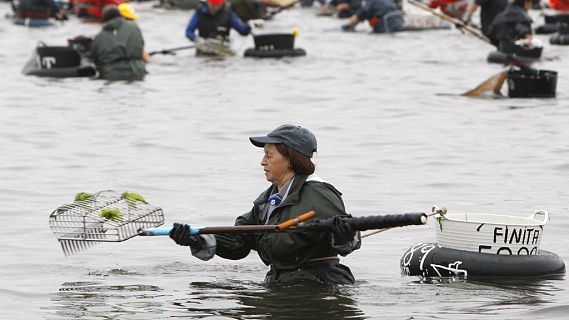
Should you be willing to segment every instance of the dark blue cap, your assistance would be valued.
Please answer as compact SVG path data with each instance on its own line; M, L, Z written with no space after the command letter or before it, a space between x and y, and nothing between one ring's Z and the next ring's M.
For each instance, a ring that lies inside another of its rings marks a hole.
M258 147L264 147L265 144L284 144L311 158L313 154L317 149L317 144L316 137L308 130L298 125L286 124L278 127L265 136L257 137L251 137L249 138L252 144Z

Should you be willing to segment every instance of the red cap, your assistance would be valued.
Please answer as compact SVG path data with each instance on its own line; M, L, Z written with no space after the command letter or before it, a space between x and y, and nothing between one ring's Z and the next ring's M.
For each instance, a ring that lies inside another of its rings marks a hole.
M224 4L225 0L207 0L208 4L216 6Z

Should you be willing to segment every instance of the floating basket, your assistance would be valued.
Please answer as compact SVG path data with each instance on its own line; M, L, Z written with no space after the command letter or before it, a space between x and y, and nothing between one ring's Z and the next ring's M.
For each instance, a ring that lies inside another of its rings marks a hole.
M514 44L516 43L505 41L501 41L499 44L499 51L505 53L509 55L525 57L533 58L538 59L540 58L544 47L527 47Z
M550 217L546 211L538 211L526 218L506 215L476 214L467 213L461 214L445 214L437 217L435 223L437 243L442 247L459 250L484 253L508 255L537 255L542 237L544 226Z
M81 58L75 49L65 46L51 46L39 45L36 50L40 63L41 69L63 68L76 67L80 66L81 62Z
M269 58L293 57L306 55L306 51L301 48L294 48L295 37L293 33L288 34L284 33L276 33L274 34L269 34L255 35L254 38L255 48L250 48L245 51L244 56L246 57Z
M294 49L294 42L295 38L293 34L276 33L272 34L254 35L255 50L273 50L290 49Z
M520 69L518 68L511 68L508 72L508 78L507 82L508 86L508 96L511 98L553 98L556 96L557 76L557 71L540 70L525 68Z

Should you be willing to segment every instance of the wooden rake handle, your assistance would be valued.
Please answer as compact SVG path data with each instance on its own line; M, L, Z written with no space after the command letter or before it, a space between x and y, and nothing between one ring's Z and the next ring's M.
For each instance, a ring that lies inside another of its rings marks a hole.
M205 234L245 234L269 232L282 232L307 220L310 219L317 214L313 211L309 211L295 218L286 221L277 225L251 225L229 226L201 227L190 227L190 235ZM139 235L144 236L168 236L173 227L162 227L160 228L155 228L143 229L139 231Z

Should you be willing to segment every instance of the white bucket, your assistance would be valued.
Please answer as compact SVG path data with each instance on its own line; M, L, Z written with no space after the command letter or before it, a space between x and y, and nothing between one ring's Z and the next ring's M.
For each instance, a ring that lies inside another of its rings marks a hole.
M465 213L461 214L445 214L437 217L435 221L436 237L438 244L443 247L460 250L485 253L509 255L537 255L545 224L549 219L549 214L544 211L537 211L527 218L503 215Z

